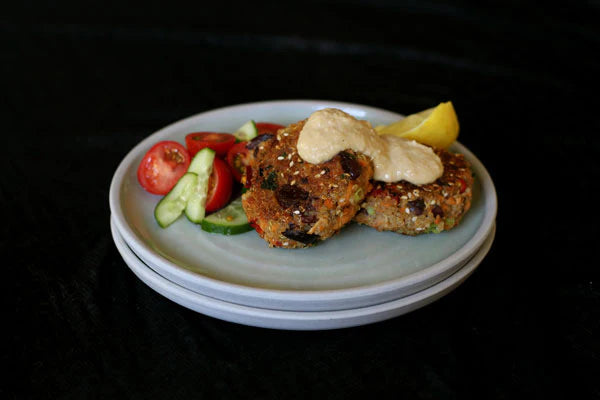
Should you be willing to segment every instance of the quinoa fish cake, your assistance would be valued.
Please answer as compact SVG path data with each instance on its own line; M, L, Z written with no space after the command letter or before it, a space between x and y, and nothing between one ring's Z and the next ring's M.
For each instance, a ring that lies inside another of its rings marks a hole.
M330 160L319 164L313 164L303 161L297 152L297 141L305 121L300 121L278 131L276 135L261 135L247 145L250 152L250 166L246 174L246 185L249 189L242 195L242 204L249 221L263 239L272 247L295 248L311 246L330 237L336 233L354 217L366 195L370 191L373 168L369 157L351 150L342 151Z
M441 158L444 169L442 176L432 183L421 185L415 185L405 181L390 183L375 181L373 190L369 193L361 206L361 210L354 218L358 223L370 226L380 231L392 231L407 235L417 235L425 233L438 233L455 227L471 206L473 178L470 165L461 154L456 154L436 148L435 153Z

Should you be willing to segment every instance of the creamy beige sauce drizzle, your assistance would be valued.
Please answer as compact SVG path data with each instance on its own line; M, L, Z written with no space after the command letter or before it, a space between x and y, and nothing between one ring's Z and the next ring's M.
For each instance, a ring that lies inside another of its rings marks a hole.
M425 184L433 182L443 174L443 166L439 158L430 147L392 135L378 135L369 122L359 120L341 110L328 108L314 112L307 120L300 134L297 146L300 157L309 163L318 164L329 160L343 150L350 149L367 155L372 158L374 166L374 179L386 182L393 182L405 180L414 184Z

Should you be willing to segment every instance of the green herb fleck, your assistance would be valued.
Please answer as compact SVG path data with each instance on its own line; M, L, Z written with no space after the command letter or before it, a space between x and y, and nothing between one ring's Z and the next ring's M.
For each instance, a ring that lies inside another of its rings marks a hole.
M261 188L264 189L271 190L275 190L277 187L277 176L276 172L272 171L273 172L270 172L266 179L261 183Z
M356 190L356 191L353 195L351 201L352 204L355 204L360 202L363 198L363 190L364 189L360 188Z
M426 233L439 233L441 232L437 224L435 223L431 223L431 224L426 231Z

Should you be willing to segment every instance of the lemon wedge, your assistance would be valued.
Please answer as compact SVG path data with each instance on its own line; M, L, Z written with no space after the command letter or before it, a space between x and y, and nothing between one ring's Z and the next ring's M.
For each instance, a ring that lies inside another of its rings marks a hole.
M408 116L403 119L389 125L379 126L375 128L379 135L390 134L416 141L420 143L439 148L447 148L457 139L459 131L459 125L457 116L451 101L441 103L437 106Z

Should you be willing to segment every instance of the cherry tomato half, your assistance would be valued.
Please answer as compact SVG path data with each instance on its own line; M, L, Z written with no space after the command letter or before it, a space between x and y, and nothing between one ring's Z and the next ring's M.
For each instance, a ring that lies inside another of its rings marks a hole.
M276 134L279 129L284 128L284 126L282 125L272 123L264 122L257 122L256 125L257 130L259 135L266 133Z
M196 132L186 135L185 140L188 151L192 157L199 151L204 148L208 147L214 150L217 156L224 156L235 142L235 136L228 133L206 132Z
M240 142L233 145L229 150L227 154L227 162L229 165L234 178L237 182L241 182L242 175L245 173L246 166L248 165L249 150L246 147L247 142Z
M232 175L229 167L226 162L219 158L214 158L213 167L211 175L209 179L206 206L206 212L213 212L225 206L229 201L232 193L233 183Z
M182 175L186 172L191 160L189 153L184 146L177 142L171 141L161 141L154 145L144 156L138 168L137 173L138 181L145 190L153 194L164 195L170 191Z

